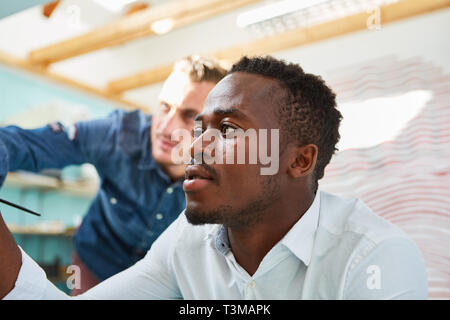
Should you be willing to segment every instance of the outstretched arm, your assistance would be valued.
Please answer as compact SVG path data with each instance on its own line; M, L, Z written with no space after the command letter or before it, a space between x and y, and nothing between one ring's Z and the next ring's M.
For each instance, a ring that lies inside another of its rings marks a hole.
M28 130L16 126L0 127L0 187L8 171L23 170L38 172L44 169L60 169L70 165L89 163L101 168L104 160L109 160L115 149L124 117L126 113L120 110L116 110L107 117L89 121L79 122L74 125L66 127L58 123L51 124L40 128Z
M80 299L178 299L182 298L170 261L173 247L180 233L180 229L186 222L182 214L154 243L151 249L144 258L131 267L102 282L98 285L79 296L74 297ZM68 299L73 298L61 291L47 279L44 271L24 252L17 246L11 234L0 215L0 298L13 299Z
M80 164L88 160L81 151L80 144L67 133L62 125L58 124L54 124L35 129L24 129L16 126L0 127L0 138L1 152L6 154L6 163L7 167L2 169L7 171L24 170L38 172L44 169L60 169L68 165L75 164Z

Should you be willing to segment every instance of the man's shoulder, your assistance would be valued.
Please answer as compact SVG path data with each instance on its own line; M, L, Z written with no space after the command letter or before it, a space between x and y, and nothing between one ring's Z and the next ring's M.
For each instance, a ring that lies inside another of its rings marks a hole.
M116 110L109 115L113 120L118 136L118 143L121 150L130 155L134 155L143 151L143 147L145 147L149 144L150 138L150 133L149 132L151 124L151 116L146 114L139 110L132 111Z
M384 265L386 273L398 275L398 271L395 266L404 263L408 263L420 267L423 259L418 248L412 239L401 229L375 213L361 200L357 198L344 198L321 191L321 200L319 220L314 241L314 253L309 266L315 270L310 278L311 293L313 298L320 296L335 299L343 296L344 284L347 283L350 272L367 280L368 265ZM387 266L388 261L392 264Z
M398 227L384 218L374 213L360 198L346 198L330 194L322 191L321 194L321 206L319 218L319 228L339 238L353 238L356 242L363 238L367 241L375 245L389 238L402 238L409 239L408 235Z
M131 130L138 131L137 129L144 127L149 127L151 122L151 115L143 113L141 110L125 111L127 110L115 110L108 116L116 117L118 122L119 122L122 130Z

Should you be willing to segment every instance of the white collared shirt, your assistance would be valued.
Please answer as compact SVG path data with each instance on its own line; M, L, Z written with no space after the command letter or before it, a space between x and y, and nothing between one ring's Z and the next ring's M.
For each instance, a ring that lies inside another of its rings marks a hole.
M422 255L413 241L401 230L375 214L358 199L345 199L318 191L313 203L304 215L274 247L264 257L255 273L251 276L237 263L229 246L226 229L219 225L194 226L188 223L183 213L157 240L144 258L128 269L106 280L77 298L86 299L423 299L427 298L427 283L425 265ZM43 270L22 251L22 265L14 289L4 298L11 299L61 299L70 298L48 281Z

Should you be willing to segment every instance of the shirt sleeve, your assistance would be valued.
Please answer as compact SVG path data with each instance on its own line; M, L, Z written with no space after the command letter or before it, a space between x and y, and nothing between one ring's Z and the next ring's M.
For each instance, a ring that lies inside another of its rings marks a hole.
M21 248L22 256L22 264L14 288L3 298L9 300L31 300L35 299L44 300L48 299L55 300L76 298L77 299L171 299L178 299L182 298L178 288L176 278L171 267L171 258L174 246L182 228L184 215L182 214L178 219L174 221L164 233L155 241L152 247L144 258L131 267L102 282L79 296L73 297L67 295L54 286L47 278L45 273Z
M184 214L181 214L161 235L154 243L144 258L131 267L111 277L78 297L85 299L131 299L135 300L142 299L164 300L173 299L182 299L182 298L172 266L173 251L177 241L182 233L182 229L186 222Z
M9 170L8 161L8 153L6 147L0 138L0 186L2 186L7 174L8 170Z
M44 169L60 169L69 165L76 165L89 162L95 165L101 159L109 159L114 151L117 144L120 122L124 114L123 110L116 110L107 117L89 121L79 122L70 126L64 126L59 123L53 123L37 129L25 129L15 126L0 127L0 162L5 158L8 162L7 171L24 170L38 172ZM0 165L0 176L6 175L2 171L6 169Z
M428 293L428 287L425 264L422 254L414 242L407 238L398 237L387 239L375 246L366 254L360 255L354 258L354 267L348 271L345 283L344 295L343 299L360 300L384 300L397 299L404 300L411 299L418 300L427 299Z
M15 287L2 299L6 300L53 300L70 299L70 297L53 285L47 278L45 273L42 268L19 247L22 255L22 264L17 278L15 283Z
M2 153L6 153L6 159L8 159L8 171L21 170L25 170L34 172L38 172L43 169L50 168L58 169L71 164L81 164L87 160L79 149L79 145L69 138L61 124L54 124L45 126L40 128L28 130L15 126L11 126L0 128L0 139L1 143L5 148Z

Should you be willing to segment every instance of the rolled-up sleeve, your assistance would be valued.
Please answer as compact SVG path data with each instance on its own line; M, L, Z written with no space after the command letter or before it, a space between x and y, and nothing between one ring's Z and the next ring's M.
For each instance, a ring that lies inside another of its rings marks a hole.
M57 123L47 125L40 128L28 130L15 126L0 127L0 178L4 175L5 166L1 163L7 161L6 171L24 170L38 172L43 169L60 169L69 165L76 165L88 162L97 165L98 160L109 159L116 150L118 142L117 133L120 129L120 125L124 112L120 110L116 110L107 117L89 121L81 122L68 126Z

